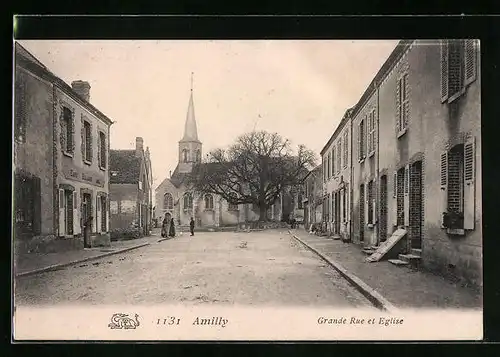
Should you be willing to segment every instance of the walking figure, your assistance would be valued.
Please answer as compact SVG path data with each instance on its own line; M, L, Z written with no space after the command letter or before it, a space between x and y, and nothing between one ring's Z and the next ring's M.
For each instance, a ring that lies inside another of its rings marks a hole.
M93 217L91 216L89 216L83 225L84 227L84 248L91 248L91 242L90 238L91 228Z
M170 223L169 236L171 237L175 237L175 231L174 220L172 217Z
M190 224L190 230L191 236L194 236L194 229L195 223L193 217L191 217Z

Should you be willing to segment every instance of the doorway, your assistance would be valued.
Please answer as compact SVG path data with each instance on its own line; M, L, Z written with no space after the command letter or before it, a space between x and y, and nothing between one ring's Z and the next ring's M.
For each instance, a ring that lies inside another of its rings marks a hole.
M418 161L410 166L409 213L409 217L411 248L417 249L421 249L422 231L422 161Z
M360 184L360 191L359 212L359 236L360 242L364 242L364 236L365 216L365 199L364 184Z
M380 224L379 228L380 236L381 243L387 239L387 210L388 206L387 197L387 175L382 175L380 183Z

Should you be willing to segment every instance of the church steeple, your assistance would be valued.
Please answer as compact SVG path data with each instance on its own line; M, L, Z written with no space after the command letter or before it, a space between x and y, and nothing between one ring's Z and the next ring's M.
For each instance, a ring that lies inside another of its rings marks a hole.
M202 152L202 144L198 137L194 108L193 91L193 73L191 73L191 85L190 96L185 124L184 136L182 138L179 142L179 158L177 171L182 173L191 172L194 163L201 162Z
M187 115L185 125L184 135L180 142L199 142L197 131L197 126L195 116L193 96L193 73L191 73L191 84L190 97L188 107Z

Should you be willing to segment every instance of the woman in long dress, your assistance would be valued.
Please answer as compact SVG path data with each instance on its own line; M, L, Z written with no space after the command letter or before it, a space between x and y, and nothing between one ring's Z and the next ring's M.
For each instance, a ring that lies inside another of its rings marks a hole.
M168 237L169 229L168 231L169 221L166 215L165 218L163 220L162 225L161 236L164 237Z
M170 225L169 234L170 237L175 237L175 230L174 221L173 217L170 221Z

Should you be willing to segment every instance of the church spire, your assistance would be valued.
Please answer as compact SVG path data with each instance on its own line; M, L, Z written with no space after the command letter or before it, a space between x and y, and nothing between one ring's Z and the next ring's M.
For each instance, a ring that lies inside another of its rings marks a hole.
M184 135L181 141L184 142L199 142L198 138L196 121L195 116L194 108L193 93L193 71L191 74L191 84L190 97L188 107L187 115L185 125Z

